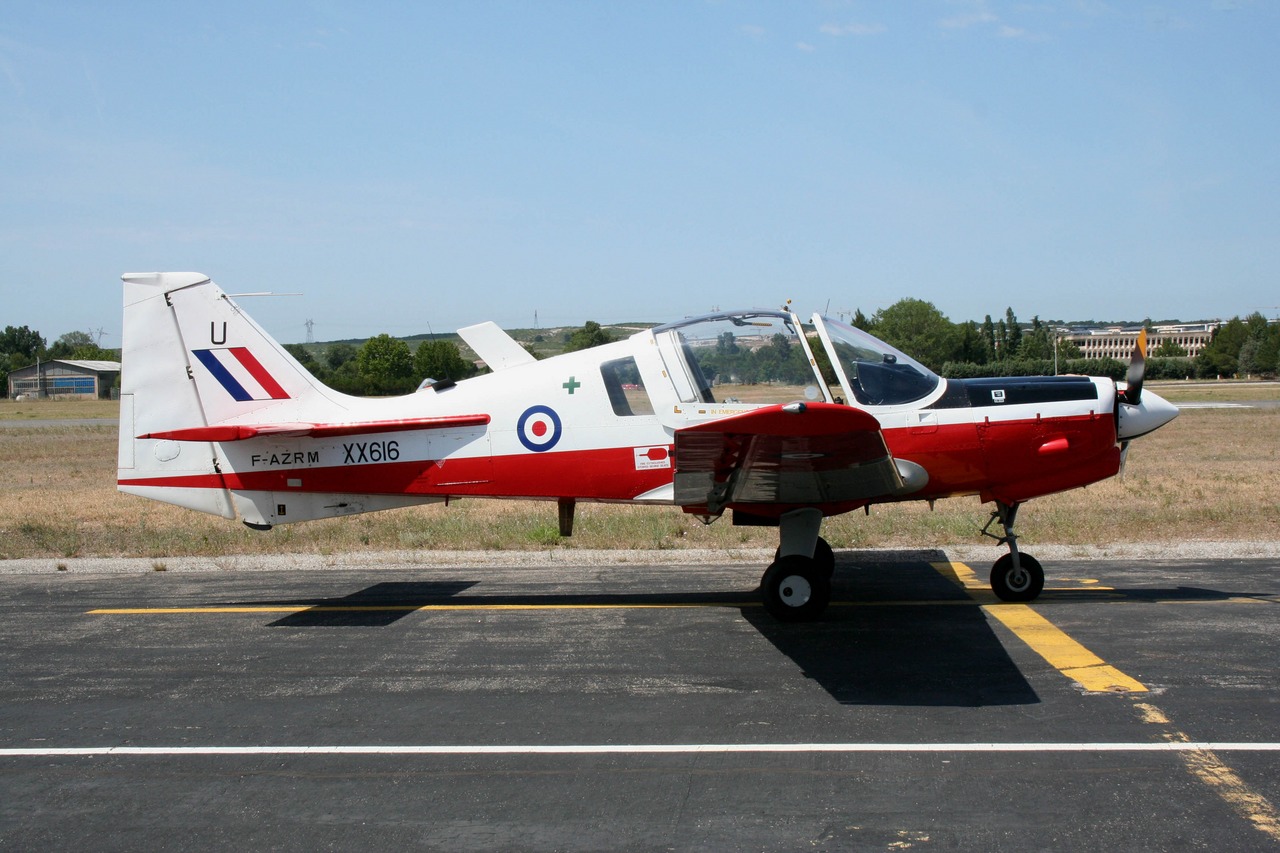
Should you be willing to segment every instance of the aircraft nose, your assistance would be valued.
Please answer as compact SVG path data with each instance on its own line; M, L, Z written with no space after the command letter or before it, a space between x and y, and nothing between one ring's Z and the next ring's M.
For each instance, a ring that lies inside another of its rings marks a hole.
M1178 416L1179 412L1178 408L1151 391L1143 390L1139 405L1132 405L1118 401L1119 419L1117 430L1117 438L1122 441L1127 441L1147 434L1165 425Z

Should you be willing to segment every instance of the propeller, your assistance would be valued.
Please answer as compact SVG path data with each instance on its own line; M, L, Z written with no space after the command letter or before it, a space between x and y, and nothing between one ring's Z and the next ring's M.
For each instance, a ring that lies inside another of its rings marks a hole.
M1143 382L1145 372L1145 365L1147 345L1147 333L1145 328L1138 333L1126 376L1127 387L1121 398L1124 403L1137 406L1140 402Z
M1126 389L1118 395L1120 400L1126 404L1136 406L1140 404L1142 386L1145 373L1146 341L1146 329L1142 328L1137 336L1126 375ZM1120 443L1121 450L1119 474L1120 478L1124 478L1130 441L1125 440Z
M1117 438L1120 444L1120 474L1123 476L1130 441L1154 431L1177 417L1178 409L1155 393L1149 393L1143 401L1142 391L1145 368L1147 344L1147 335L1144 328L1137 336L1126 376L1127 382L1124 390L1117 389L1117 399L1115 409Z

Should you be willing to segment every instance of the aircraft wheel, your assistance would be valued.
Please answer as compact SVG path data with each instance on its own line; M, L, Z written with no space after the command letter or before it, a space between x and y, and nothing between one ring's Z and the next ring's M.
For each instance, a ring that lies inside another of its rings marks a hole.
M813 559L819 568L826 573L829 579L833 576L835 568L835 556L832 548L823 537L819 537L816 542ZM775 552L775 561L780 558L780 547Z
M1039 561L1023 552L1020 556L1020 572L1014 573L1011 554L1006 554L999 558L993 566L990 578L991 588L996 596L1005 602L1029 602L1038 597L1044 587L1044 573Z
M815 560L798 555L791 555L774 561L764 573L761 583L764 608L779 621L788 622L813 621L820 617L830 600L830 581L825 569Z

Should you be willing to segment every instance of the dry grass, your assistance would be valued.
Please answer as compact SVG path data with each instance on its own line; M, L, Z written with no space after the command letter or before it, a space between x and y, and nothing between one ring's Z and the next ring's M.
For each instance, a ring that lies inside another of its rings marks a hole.
M775 530L732 527L727 518L709 527L673 508L580 505L573 538L559 538L553 503L467 501L281 527L263 535L233 522L118 493L114 484L115 428L108 426L33 428L10 426L0 429L0 558L34 557L211 555L270 551L320 553L397 549L469 549L774 547ZM1280 409L1187 410L1171 425L1133 444L1125 477L1029 503L1020 517L1020 531L1027 543L1110 544L1120 541L1280 540ZM933 512L922 502L874 507L869 518L858 512L828 521L823 532L835 547L919 546L975 543L989 510L972 497L939 502Z
M0 403L0 421L15 421L49 419L78 419L101 418L117 419L119 415L119 402L107 400L46 400L15 402L9 399L2 399Z
M1280 400L1280 382L1270 381L1187 381L1183 382L1168 382L1148 383L1146 387L1150 388L1169 401L1177 403L1186 402L1255 402Z

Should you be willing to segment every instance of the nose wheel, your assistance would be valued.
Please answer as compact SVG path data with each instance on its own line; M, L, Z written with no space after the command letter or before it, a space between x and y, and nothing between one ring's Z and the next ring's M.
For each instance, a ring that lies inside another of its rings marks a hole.
M1036 599L1044 587L1044 573L1040 564L1035 558L1025 554L1019 554L1017 564L1012 553L1001 556L994 564L990 576L991 588L995 595L1003 601L1010 602L1028 602Z
M1009 553L996 560L991 571L990 582L993 593L1004 602L1030 602L1038 597L1044 587L1044 571L1037 559L1019 551L1014 526L1019 503L1005 504L997 501L997 508L981 533L1009 546ZM987 531L998 519L1004 530L1004 536L998 536Z

